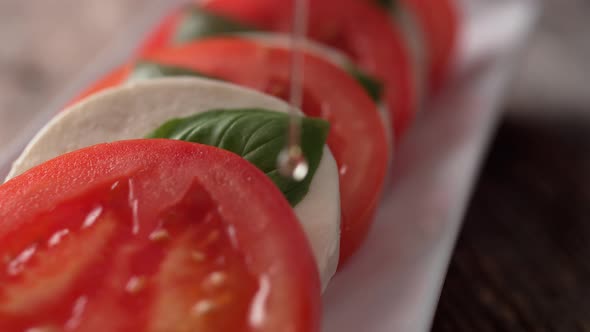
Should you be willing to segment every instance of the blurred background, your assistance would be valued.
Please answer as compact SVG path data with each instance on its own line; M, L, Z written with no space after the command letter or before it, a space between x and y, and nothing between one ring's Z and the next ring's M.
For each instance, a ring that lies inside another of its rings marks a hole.
M473 197L443 291L433 331L590 331L590 116L590 0L546 0L544 11L512 83L505 113ZM145 3L140 0L35 1L31 0L0 0L0 108L14 110L0 113L0 142L8 143L36 113L105 48L109 41L126 27L129 19Z

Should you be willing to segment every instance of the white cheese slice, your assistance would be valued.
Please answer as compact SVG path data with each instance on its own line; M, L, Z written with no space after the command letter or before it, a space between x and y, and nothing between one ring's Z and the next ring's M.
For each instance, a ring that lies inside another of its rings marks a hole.
M289 108L286 103L276 98L242 87L222 82L198 78L163 78L140 82L106 90L88 98L59 114L36 135L13 165L8 178L12 178L32 167L62 154L95 144L143 137L170 119L189 116L201 112L222 108L262 108L280 111L285 111ZM338 168L329 148L325 147L321 161L305 198L295 207L295 211L307 235L316 260L324 289L335 272L338 264L340 231L340 206Z

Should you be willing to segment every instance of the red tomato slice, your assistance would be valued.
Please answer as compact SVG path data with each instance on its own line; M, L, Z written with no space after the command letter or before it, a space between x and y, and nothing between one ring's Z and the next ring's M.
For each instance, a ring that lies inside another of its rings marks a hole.
M104 331L319 331L320 289L319 278L307 240L290 206L275 186L263 173L243 159L229 152L212 147L172 140L136 140L97 145L61 156L34 168L0 187L0 252L4 260L0 275L0 331L30 331Z
M368 73L384 82L385 101L392 113L392 126L397 142L410 125L417 109L417 92L414 85L410 55L400 30L389 18L388 14L373 5L356 0L309 0L309 34L310 38L338 49L352 57L360 67ZM205 9L231 18L245 24L269 31L290 32L293 14L293 0L208 0L203 5ZM170 44L174 30L170 27L178 24L182 18L181 12L177 11L170 16L154 32L142 48L144 55Z
M430 63L429 76L430 88L431 92L436 93L442 88L447 78L454 54L458 36L459 24L459 19L455 4L453 0L402 0L404 4L412 11L422 27L428 47Z
M350 75L331 63L311 55L306 55L305 59L303 112L308 115L323 118L330 122L331 127L327 142L339 166L340 174L342 228L341 239L341 264L357 250L368 232L380 195L386 172L388 147L384 129L375 105L365 92ZM228 38L199 41L164 50L146 57L153 62L183 67L272 94L288 100L290 64L290 52L286 49L266 46L254 41ZM123 68L96 84L100 88L105 86L104 82L113 82L113 78L122 78L129 68ZM97 91L94 86L88 91Z

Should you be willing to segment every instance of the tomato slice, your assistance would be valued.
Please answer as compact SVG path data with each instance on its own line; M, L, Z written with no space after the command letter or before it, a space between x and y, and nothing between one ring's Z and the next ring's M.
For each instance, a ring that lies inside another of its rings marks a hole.
M134 140L99 145L69 153L40 165L0 186L0 252L4 260L0 272L0 331L7 331L157 331L319 331L320 289L319 278L307 240L288 202L268 178L244 159L221 149L174 140Z
M417 109L417 92L415 87L409 50L405 44L401 31L389 18L388 14L371 4L356 0L309 0L309 37L319 42L335 47L350 56L363 70L382 81L385 87L384 96L392 116L392 127L397 141L409 127ZM291 32L293 12L293 0L250 0L246 1L236 0L210 0L201 4L205 9L217 14L231 18L239 22L259 29L280 32ZM182 11L176 11L159 26L147 40L142 49L143 55L171 44L176 29L170 27L177 26L183 18Z
M380 195L386 174L388 149L386 135L375 104L365 92L349 74L336 66L320 58L307 54L305 58L303 112L308 115L322 118L330 122L331 126L327 142L338 164L340 172L340 182L342 227L340 260L342 264L357 250L368 232ZM254 41L234 38L217 38L194 42L176 47L162 50L145 58L153 62L187 68L195 71L259 90L288 100L290 63L290 53L287 49L267 46ZM99 88L130 71L130 65L115 72L96 84ZM91 87L89 91L97 91L96 87Z
M454 55L457 42L459 26L459 19L456 6L453 0L402 0L403 4L412 11L422 27L428 48L430 62L429 75L430 91L433 93L440 91L448 76Z

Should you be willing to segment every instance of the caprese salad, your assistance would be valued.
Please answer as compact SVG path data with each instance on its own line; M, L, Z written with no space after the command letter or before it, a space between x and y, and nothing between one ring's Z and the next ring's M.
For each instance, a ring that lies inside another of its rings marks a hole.
M291 30L294 0L211 0L189 4L168 15L141 46L136 56L115 69L83 91L33 138L14 164L0 192L0 331L294 331L320 331L321 294L336 271L352 257L366 238L391 164L395 165L394 151L421 106L421 99L440 88L448 72L458 26L452 1L403 0L398 2L370 0L309 0L309 37L303 47L303 102L300 110L301 148L309 166L303 179L286 178L278 171L277 160L287 141L292 48L286 33Z

